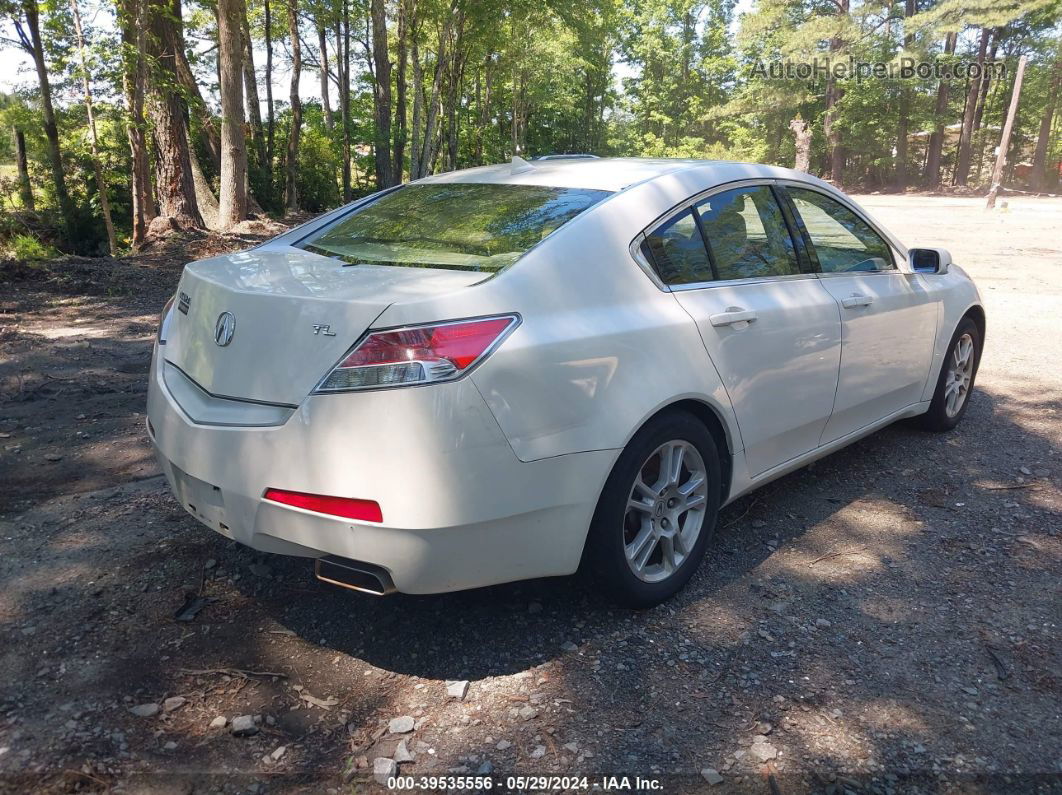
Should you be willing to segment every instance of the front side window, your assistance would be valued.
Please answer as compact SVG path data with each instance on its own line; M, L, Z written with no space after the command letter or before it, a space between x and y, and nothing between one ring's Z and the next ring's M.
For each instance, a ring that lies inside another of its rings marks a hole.
M351 265L377 265L495 272L511 264L549 234L609 195L610 191L526 185L476 183L437 183L406 186L383 196L297 243L300 248L340 259Z
M765 185L730 190L715 194L696 205L716 270L716 279L723 280L772 277L800 273L794 245L781 210L770 188Z
M790 187L788 191L809 235L823 273L884 271L895 269L894 261L888 245L870 226L853 212L838 202L816 191Z

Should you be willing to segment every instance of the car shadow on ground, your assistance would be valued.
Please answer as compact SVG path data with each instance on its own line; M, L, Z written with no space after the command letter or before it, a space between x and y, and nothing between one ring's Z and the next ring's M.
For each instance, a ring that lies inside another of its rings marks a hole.
M62 622L77 614L91 644L96 630L107 639L103 659L121 655L112 666L79 665L80 687L110 698L132 690L145 699L189 691L188 670L275 670L341 697L349 726L393 713L404 676L427 681L469 679L475 692L493 678L534 673L537 689L567 717L555 739L596 749L588 765L603 771L695 770L708 759L721 768L766 722L783 772L829 776L864 759L885 760L909 779L930 776L923 759L945 759L951 773L995 774L992 761L954 761L955 750L971 747L1013 756L1017 747L1055 732L1043 707L1059 697L1060 660L1039 633L1047 605L1027 595L1054 592L1059 574L1057 472L1038 474L1041 463L1056 465L1059 448L1051 438L1030 432L1023 419L1062 409L1057 395L997 395L985 388L975 394L966 422L951 434L931 435L900 423L761 489L724 510L707 560L686 591L657 609L639 612L613 609L574 578L539 580L440 596L371 598L316 583L307 560L258 554L200 528L157 488L143 536L147 544L135 554L113 548L116 585L48 574L76 571L112 544L103 527L73 542L77 519L97 509L83 503L38 540L37 559L6 579L5 636L33 622L36 638L69 631ZM302 711L275 731L314 747L296 771L317 781L316 765L345 747L345 727L328 724L329 715ZM187 627L172 622L183 589L220 570L234 577L232 591ZM127 595L119 606L103 592L156 570L145 596ZM379 670L368 687L346 668L329 675L327 660L338 655ZM313 650L290 657L271 632L290 634ZM259 687L258 710L283 697L278 683ZM182 744L202 742L200 726L168 729ZM31 679L39 663L26 659L11 673ZM103 501L120 513L132 486ZM137 627L158 634L161 645L136 641ZM515 767L532 773L542 767L521 756ZM164 770L168 758L158 749L149 764Z
M893 760L895 776L913 786L937 776L922 760L943 749L993 742L983 720L1034 714L1058 691L1059 656L1035 637L1044 604L1029 605L1006 569L1020 566L1023 575L1048 591L1059 570L1058 539L1043 534L1045 510L1058 524L1058 503L1043 501L1050 486L1036 474L1021 476L1023 463L1051 461L1059 452L1053 441L1014 425L1023 413L1062 410L1062 402L1051 395L1018 403L983 390L976 395L964 426L949 435L926 434L909 423L898 424L774 483L724 509L706 564L682 595L651 611L614 610L572 578L542 580L438 596L373 599L316 585L270 610L278 622L307 639L394 673L432 680L476 680L533 670L550 670L544 690L571 709L570 737L598 735L597 758L643 770L695 769L699 762L675 736L699 731L705 750L733 744L735 733L754 738L757 724L781 725L790 772L827 777L856 758ZM1051 768L1011 770L959 759L952 773L1004 786L1006 774L1051 776ZM1013 721L1007 728L1006 745L1024 741L1028 729ZM1004 449L1014 430L1026 435L1020 452ZM1001 446L974 444L973 434L986 434ZM287 559L280 564L294 573L305 563ZM941 622L949 626L946 644L938 634ZM601 739L596 724L615 728Z
M556 655L570 631L572 617L606 632L616 624L651 620L656 614L682 612L726 590L727 586L758 568L781 548L801 538L809 529L837 520L852 533L845 545L865 548L869 557L882 557L886 568L899 564L908 540L886 537L889 523L905 521L940 524L936 510L948 515L968 491L994 479L992 460L962 460L965 435L980 432L979 422L993 415L996 423L1008 421L995 396L978 392L966 423L952 435L933 435L918 430L913 423L899 423L823 460L768 485L722 510L706 562L689 587L675 600L655 610L640 612L612 609L574 577L529 581L443 595L370 597L315 583L294 599L277 603L276 620L310 640L326 639L329 647L398 673L438 679L477 678L514 672ZM872 505L879 517L869 532L844 515L846 508L861 503ZM1032 437L1022 453L1023 459L1050 460L1055 449L1049 440ZM308 561L270 556L270 562L295 578L310 576ZM1037 490L999 489L1019 501L1036 498ZM1025 408L1038 412L1048 405L1062 409L1062 401L1050 400ZM952 525L960 518L948 516L943 523ZM820 554L831 555L837 550L822 549ZM563 618L559 627L551 617Z

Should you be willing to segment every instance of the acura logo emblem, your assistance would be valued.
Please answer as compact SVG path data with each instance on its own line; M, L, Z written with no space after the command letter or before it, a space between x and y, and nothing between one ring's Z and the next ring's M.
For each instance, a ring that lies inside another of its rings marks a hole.
M227 311L220 314L215 325L214 336L215 343L220 347L224 347L229 345L233 339L236 323L235 315Z

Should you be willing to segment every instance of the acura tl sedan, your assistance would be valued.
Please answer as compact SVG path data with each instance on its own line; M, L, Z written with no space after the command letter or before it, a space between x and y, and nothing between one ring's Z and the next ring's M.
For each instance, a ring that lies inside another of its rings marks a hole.
M513 163L437 175L373 194L252 249L189 264L162 316L151 369L147 429L178 502L209 528L257 550L312 558L318 579L370 593L434 593L581 571L616 602L640 608L656 604L683 588L705 556L722 505L901 418L917 417L928 430L945 431L957 425L968 407L985 335L985 316L977 289L943 248L908 249L843 193L812 176L782 168L713 161L573 158Z

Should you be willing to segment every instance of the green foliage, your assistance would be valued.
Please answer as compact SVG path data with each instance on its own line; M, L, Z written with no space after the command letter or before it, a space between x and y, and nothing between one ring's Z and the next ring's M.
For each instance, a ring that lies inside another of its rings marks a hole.
M972 61L984 26L992 31L996 55L1009 67L1006 79L989 81L979 128L973 134L971 185L985 182L1010 96L1013 71L1021 54L1030 59L1008 162L1031 161L1043 119L1053 107L1054 132L1046 142L1049 169L1062 156L1061 101L1052 77L1062 56L1062 0L922 0L909 20L899 0L755 0L736 18L736 0L496 0L386 0L392 103L398 102L399 8L405 11L405 134L401 179L409 178L431 114L429 173L508 160L513 155L583 152L605 155L731 159L792 165L795 145L789 122L798 116L810 124L812 172L826 174L831 161L825 130L828 82L821 73L805 80L765 78L755 65L774 61L849 60L898 64L900 59ZM21 213L10 130L16 126L25 133L31 182L43 241L70 223L80 252L98 253L105 244L68 2L39 2L46 63L56 108L62 160L75 217L60 217L36 85L15 97L0 96L0 201L6 212ZM905 126L910 184L916 184L930 132L945 128L942 159L945 184L957 157L956 125L962 120L968 88L966 79L951 80L941 113L936 109L941 83L937 78L887 79L837 79L830 116L842 156L842 181L851 186L878 187L893 185ZM318 212L342 202L343 139L336 78L336 35L345 7L336 0L300 0L304 117L298 161L297 192L302 210ZM131 54L118 42L112 0L80 0L105 186L121 239L130 235L131 173L123 79L123 56ZM374 189L375 96L368 2L348 4L351 39L350 145L353 194ZM217 169L204 144L204 116L219 128L217 33L212 0L185 0L182 13L185 50L204 104L189 107L190 140L207 180L217 187ZM285 2L270 0L275 122L271 163L262 163L248 136L249 187L258 204L270 213L282 213L285 147L291 121L286 85L291 54ZM265 103L265 0L249 0L248 13L260 99ZM319 27L326 32L333 126L329 128L316 94ZM0 0L0 18L11 21L24 14L22 3ZM943 41L950 32L958 35L954 56L943 58ZM183 87L162 85L190 103L199 102ZM398 114L392 105L392 135L399 136ZM162 80L159 70L149 67L149 80ZM420 99L416 131L412 107ZM32 250L30 239L18 243L26 253ZM421 71L415 78L414 47Z
M341 199L339 183L337 179L342 164L337 150L324 125L323 114L319 105L308 105L304 110L306 115L300 145L296 186L300 206L309 212L318 213L338 205Z
M43 243L35 236L28 234L17 234L7 242L5 256L16 261L38 261L52 259L58 256L58 251L50 245Z

